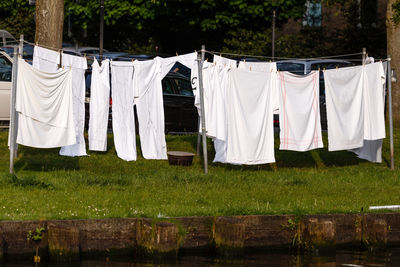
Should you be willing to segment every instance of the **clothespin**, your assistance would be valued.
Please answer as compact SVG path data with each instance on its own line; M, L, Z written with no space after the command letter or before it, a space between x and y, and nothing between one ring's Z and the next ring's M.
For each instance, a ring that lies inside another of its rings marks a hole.
M86 58L86 53L84 53L84 58Z
M318 72L320 72L320 66L318 69Z
M336 70L338 70L338 66L336 64Z
M176 56L178 56L178 53L176 51Z
M252 71L252 67L250 65L250 71Z
M325 72L326 68L323 68L323 72Z

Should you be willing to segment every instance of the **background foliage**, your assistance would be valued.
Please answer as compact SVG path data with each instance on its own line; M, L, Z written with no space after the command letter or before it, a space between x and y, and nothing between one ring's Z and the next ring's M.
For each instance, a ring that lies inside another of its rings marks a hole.
M322 0L323 9L340 6L338 14L345 18L346 24L339 29L326 29L322 27L313 27L301 26L299 32L287 34L281 28L289 20L297 20L301 23L305 10L305 0L276 0L270 1L254 0L250 1L242 0L194 0L190 1L180 0L105 0L105 48L115 51L126 51L132 53L153 53L157 52L170 54L190 52L204 44L210 50L262 55L271 55L271 35L272 11L276 9L277 19L276 55L284 57L308 57L322 55L359 52L365 46L371 54L382 58L386 53L386 40L385 21L378 21L374 12L370 7L376 0L340 0L334 1ZM99 0L65 0L64 41L81 46L98 46L99 32ZM0 28L5 29L17 36L23 32L26 40L34 41L34 19L35 7L29 5L27 0L0 1ZM400 12L400 0L393 7ZM400 15L396 15L392 20L399 21ZM356 5L361 2L361 9Z

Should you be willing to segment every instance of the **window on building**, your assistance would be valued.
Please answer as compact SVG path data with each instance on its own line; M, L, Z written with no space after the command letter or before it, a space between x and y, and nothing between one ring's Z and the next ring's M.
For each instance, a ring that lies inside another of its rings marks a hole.
M303 21L303 26L320 27L322 23L322 6L320 2L313 1L308 0L306 3L306 9Z

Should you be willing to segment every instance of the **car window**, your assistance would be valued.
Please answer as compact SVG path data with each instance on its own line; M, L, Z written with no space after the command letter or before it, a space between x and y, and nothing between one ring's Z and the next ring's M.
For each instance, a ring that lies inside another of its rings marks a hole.
M174 79L173 81L175 82L178 89L178 93L179 95L188 96L194 96L193 93L191 85L189 81L182 79Z
M288 71L292 73L300 75L304 75L304 71L305 65L300 63L284 62L280 63L277 63L277 66L278 70L283 71Z
M175 94L175 93L173 89L172 85L169 79L164 79L163 78L162 83L163 94Z
M12 73L12 66L11 62L9 62L3 54L0 54L0 81L7 81L7 82L11 81Z
M317 63L311 64L311 70L316 70L321 69L319 70L328 69L333 69L337 67L339 68L343 67L347 67L351 66L351 63L343 62L329 62L325 63Z

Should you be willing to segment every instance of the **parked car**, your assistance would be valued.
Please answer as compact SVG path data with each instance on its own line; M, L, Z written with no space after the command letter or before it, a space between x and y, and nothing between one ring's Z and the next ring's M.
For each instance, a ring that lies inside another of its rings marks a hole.
M189 133L196 132L198 127L198 115L197 110L194 105L194 96L190 82L190 78L177 72L170 71L162 81L165 127L165 133ZM89 114L90 90L91 73L88 73L86 80L86 100L85 98L86 112L85 127L88 127ZM108 129L112 129L112 95L110 101ZM136 130L138 133L138 122L135 108L136 126Z
M33 60L33 56L34 46L29 44L24 44L23 47L23 58L29 61L31 61ZM18 45L9 45L1 47L0 48L0 49L7 53L11 58L13 57L14 49L14 47L18 47Z
M13 35L8 32L9 31L4 30L0 30L0 46L4 46L9 45L18 44L18 42Z
M10 117L10 98L11 90L12 84L11 86L12 70L12 60L10 56L5 52L0 49L0 121L9 121Z
M277 69L281 71L288 71L295 74L300 75L306 75L312 71L319 70L320 103L320 112L321 126L323 130L327 129L326 103L325 98L325 87L324 83L323 70L345 67L349 67L354 65L352 62L344 60L332 59L311 59L309 60L289 60L277 61ZM274 116L274 122L275 126L279 124L279 116Z

